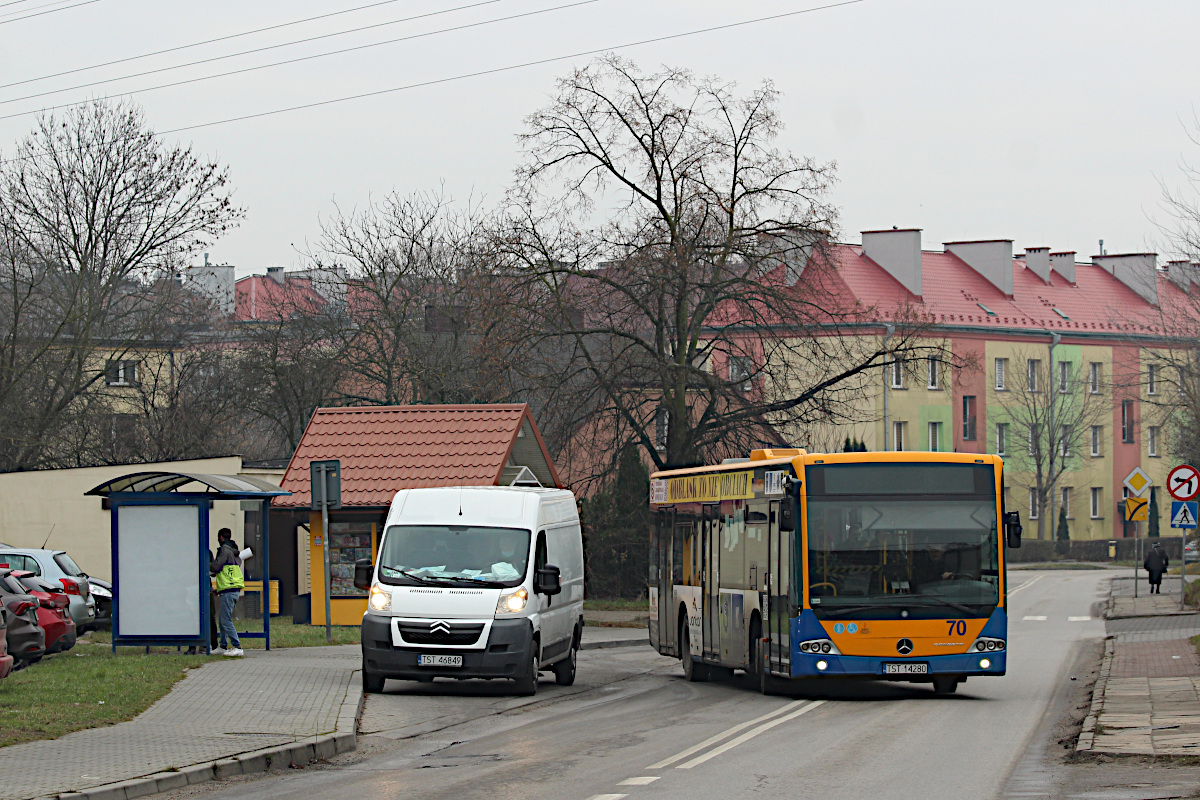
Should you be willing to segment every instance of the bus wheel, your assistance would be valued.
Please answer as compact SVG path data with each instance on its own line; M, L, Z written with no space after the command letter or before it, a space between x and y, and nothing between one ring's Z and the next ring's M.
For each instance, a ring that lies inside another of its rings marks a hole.
M938 676L933 679L933 687L935 694L942 695L947 695L955 693L959 682L957 678L949 676Z
M681 660L685 679L690 682L702 682L708 679L708 670L706 665L695 660L691 653L689 632L686 623L681 623L679 639L681 650Z

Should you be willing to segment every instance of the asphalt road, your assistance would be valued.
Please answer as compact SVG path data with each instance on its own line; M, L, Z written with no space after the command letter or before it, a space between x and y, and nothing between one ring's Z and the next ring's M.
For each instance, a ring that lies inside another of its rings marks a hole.
M1106 573L1098 571L1012 572L1009 674L1001 679L970 679L951 697L936 697L927 685L860 683L828 687L801 697L764 697L745 679L703 684L686 684L677 662L638 647L581 653L577 685L563 690L547 675L535 699L507 697L503 683L441 682L430 684L388 682L386 694L368 697L360 753L330 766L206 788L205 793L238 800L284 800L323 795L368 800L416 798L546 799L724 797L912 798L922 800L1057 795L1053 770L1024 768L1015 784L1009 779L1034 741L1083 644L1104 638L1104 624L1093 613L1106 588Z

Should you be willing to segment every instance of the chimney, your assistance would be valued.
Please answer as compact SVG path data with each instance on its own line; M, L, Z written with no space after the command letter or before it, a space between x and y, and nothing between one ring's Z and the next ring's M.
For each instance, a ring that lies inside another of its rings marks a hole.
M1027 248L1024 258L1027 267L1037 275L1046 283L1050 283L1051 263L1049 247L1038 247L1036 248Z
M951 253L965 262L1007 296L1013 296L1013 263L1012 240L982 240L983 241L948 242L944 244L945 251Z
M862 232L863 254L876 263L914 295L920 297L922 293L921 229L896 229Z
M1051 269L1072 284L1075 284L1076 260L1076 251L1066 251L1068 252L1050 253Z
M1153 305L1158 306L1157 287L1157 254L1151 253L1098 255L1092 257L1093 264L1102 267L1116 279Z
M267 268L267 277L272 279L281 284L285 283L284 268L281 266L272 266Z

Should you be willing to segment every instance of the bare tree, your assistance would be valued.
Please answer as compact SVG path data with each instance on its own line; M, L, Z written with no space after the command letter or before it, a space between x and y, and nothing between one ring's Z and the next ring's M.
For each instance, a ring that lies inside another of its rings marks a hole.
M620 453L625 442L635 442L656 466L682 465L760 445L780 445L782 427L855 417L860 388L889 360L918 353L924 320L908 308L887 309L900 328L886 352L865 326L882 312L848 302L836 276L837 266L826 247L837 217L826 199L835 166L779 150L778 92L767 83L742 96L729 84L670 67L648 75L626 60L610 54L560 80L551 104L530 116L521 139L526 154L509 201L506 225L496 236L497 250L521 287L513 290L522 308L539 315L542 334L565 342L573 352L567 383L582 391L578 422L596 452Z
M1038 539L1049 538L1053 533L1056 486L1063 474L1084 455L1084 448L1091 445L1092 427L1111 419L1113 389L1110 382L1080 374L1081 365L1069 360L1055 360L1055 345L1043 347L1032 346L1016 351L1008 362L1015 366L1003 376L1003 388L998 387L993 396L1000 412L991 421L1003 427L1003 457L1010 466L1013 484L1032 491L1036 499Z
M81 431L103 428L79 415L98 407L84 397L102 383L108 363L152 339L177 318L179 296L171 279L188 256L223 233L243 216L232 203L225 169L194 154L189 147L164 145L148 127L140 110L131 105L96 102L69 110L63 117L44 115L33 130L0 165L0 401L11 412L0 440L0 469L9 470L78 462Z

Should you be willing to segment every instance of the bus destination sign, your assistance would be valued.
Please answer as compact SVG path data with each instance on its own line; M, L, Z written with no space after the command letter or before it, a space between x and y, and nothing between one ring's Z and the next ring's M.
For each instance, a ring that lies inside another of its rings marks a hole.
M671 503L702 502L717 502L725 500L750 499L754 497L753 470L747 471L701 474L671 478L667 480L666 502Z

